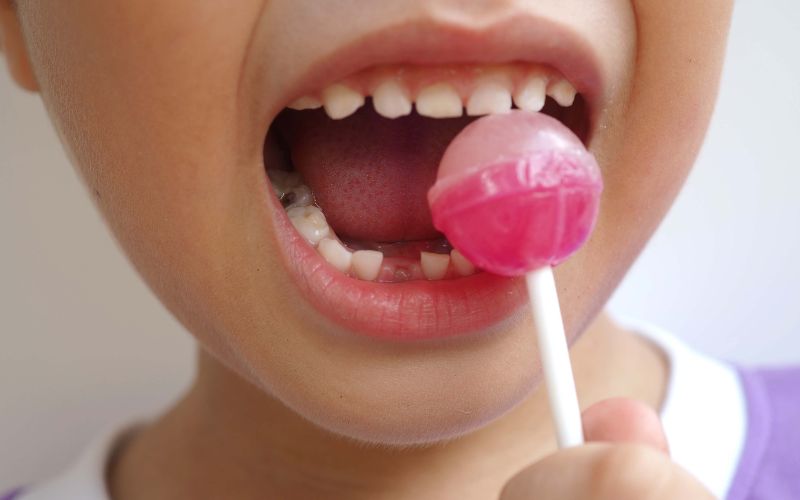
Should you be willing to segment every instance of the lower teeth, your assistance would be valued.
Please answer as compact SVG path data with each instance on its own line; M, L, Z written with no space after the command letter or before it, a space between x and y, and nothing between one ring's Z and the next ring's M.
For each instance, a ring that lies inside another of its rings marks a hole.
M313 193L297 172L293 171L267 169L267 173L276 194L296 230L309 244L313 246L330 265L349 276L365 281L396 282L425 279L430 280L451 279L475 274L476 268L456 250L451 250L447 242L432 242L414 258L406 257L385 256L381 249L403 244L372 244L369 249L353 250L340 240L328 224L322 210L316 205Z

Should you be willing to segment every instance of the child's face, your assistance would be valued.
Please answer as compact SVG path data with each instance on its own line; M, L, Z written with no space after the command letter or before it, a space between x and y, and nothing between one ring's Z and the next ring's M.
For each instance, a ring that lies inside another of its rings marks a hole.
M292 229L269 186L265 169L278 161L264 145L269 125L289 103L369 67L402 63L419 84L445 63L458 63L459 85L470 87L474 62L549 63L574 81L593 118L589 146L600 162L606 185L599 222L591 242L557 272L568 333L574 339L594 318L667 210L693 162L714 103L731 6L730 0L394 0L240 0L234 3L204 0L73 0L66 2L19 0L18 13L42 96L68 151L122 247L158 296L210 352L247 379L320 426L358 439L402 443L436 440L470 431L519 403L536 385L540 371L520 283L475 276L452 281L375 283L349 278L323 261ZM311 118L286 118L291 152L324 208L327 197L332 228L343 238L352 227L361 241L433 240L421 197L432 175L442 146L430 137L450 137L464 124L415 118L392 122L364 113L333 123L319 112L305 111ZM352 152L376 145L382 149L372 165L353 164ZM6 16L4 32L13 38L13 17ZM397 338L416 335L429 340L406 342ZM404 145L387 150L394 137Z

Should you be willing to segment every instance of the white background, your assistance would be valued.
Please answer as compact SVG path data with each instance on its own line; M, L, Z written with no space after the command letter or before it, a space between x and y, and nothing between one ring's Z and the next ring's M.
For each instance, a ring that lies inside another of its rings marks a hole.
M175 397L191 378L193 352L189 337L149 293L111 241L62 152L37 98L12 88L4 70L0 75L0 491L44 476L63 466L88 438L109 423L158 409ZM733 360L751 363L800 362L800 162L797 158L800 136L800 4L796 0L744 1L738 3L719 107L699 163L673 211L612 301L612 311L664 325L705 352Z

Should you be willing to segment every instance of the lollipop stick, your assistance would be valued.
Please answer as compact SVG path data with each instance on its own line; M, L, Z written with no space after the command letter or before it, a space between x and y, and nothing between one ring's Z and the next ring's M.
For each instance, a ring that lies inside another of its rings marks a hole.
M526 274L526 281L534 319L537 328L540 356L551 409L556 429L559 447L564 448L583 444L584 439L580 412L558 297L552 268L548 266Z

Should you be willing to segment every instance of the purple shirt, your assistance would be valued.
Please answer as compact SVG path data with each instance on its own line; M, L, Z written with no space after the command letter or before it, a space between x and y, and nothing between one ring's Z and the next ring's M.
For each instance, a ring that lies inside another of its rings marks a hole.
M0 500L12 500L18 496L22 491L23 490L19 489L7 493L0 497Z
M747 427L746 438L738 467L727 496L728 500L800 500L800 367L779 369L739 370L747 407ZM21 489L0 496L0 500L13 500L20 495Z
M748 424L746 440L739 466L728 496L728 500L800 500L800 366L782 369L742 370L740 372L747 403Z

